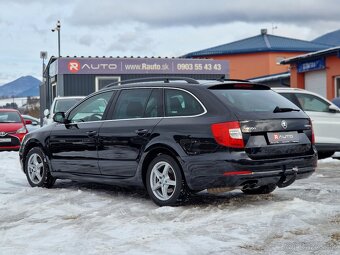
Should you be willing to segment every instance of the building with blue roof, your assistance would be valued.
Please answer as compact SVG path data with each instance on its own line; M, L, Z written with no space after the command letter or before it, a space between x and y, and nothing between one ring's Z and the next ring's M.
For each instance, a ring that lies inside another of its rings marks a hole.
M186 58L210 58L218 60L224 60L229 61L230 71L230 78L248 79L256 77L271 75L286 72L288 71L288 66L279 65L281 60L303 54L323 50L329 48L329 44L307 41L279 36L268 34L266 29L262 29L259 35L247 38L233 42L205 49L189 53L183 56Z
M328 47L340 46L340 29L332 32L327 33L317 38L311 41L314 43L326 44L331 45Z
M291 87L302 88L319 94L331 100L335 97L340 97L340 45L323 50L309 53L282 60L281 64L285 65L290 64L290 83Z
M340 97L340 29L329 33L327 33L311 41L314 43L328 45L327 49L307 53L282 60L281 62L285 67L288 63L290 66L290 86L293 87L305 89L319 94L329 99L329 100Z

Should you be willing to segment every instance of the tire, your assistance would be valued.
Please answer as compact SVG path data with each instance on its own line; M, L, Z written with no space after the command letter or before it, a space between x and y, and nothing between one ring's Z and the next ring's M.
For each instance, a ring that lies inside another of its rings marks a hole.
M181 198L186 194L185 183L183 178L181 169L175 160L171 157L162 153L152 160L148 167L146 178L146 186L148 193L150 197L157 205L162 206L171 206L181 201Z
M276 189L277 186L274 184L269 184L267 185L266 185L251 189L242 189L242 192L249 195L267 194L268 194L272 192Z
M52 177L50 173L49 168L48 162L44 153L39 147L33 147L28 153L26 157L25 166L25 171L27 179L29 183L32 187L40 187L51 188L54 184L56 180L56 178Z
M335 152L336 151L321 151L323 152L318 152L318 159L324 159L332 156Z

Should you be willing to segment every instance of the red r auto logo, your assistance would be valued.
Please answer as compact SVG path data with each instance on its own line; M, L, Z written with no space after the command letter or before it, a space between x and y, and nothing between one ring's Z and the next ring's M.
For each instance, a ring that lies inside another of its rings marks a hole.
M69 62L68 65L68 70L72 73L77 73L80 69L81 66L79 61L73 60Z

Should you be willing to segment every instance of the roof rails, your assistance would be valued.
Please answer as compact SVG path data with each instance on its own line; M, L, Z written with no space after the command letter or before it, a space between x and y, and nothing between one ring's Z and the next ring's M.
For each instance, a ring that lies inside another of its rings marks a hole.
M184 77L151 77L147 78L144 78L132 79L111 83L105 86L104 88L107 88L118 85L129 84L142 82L146 82L163 81L164 83L168 83L171 81L185 81L189 84L198 84L200 83L196 80L192 78Z

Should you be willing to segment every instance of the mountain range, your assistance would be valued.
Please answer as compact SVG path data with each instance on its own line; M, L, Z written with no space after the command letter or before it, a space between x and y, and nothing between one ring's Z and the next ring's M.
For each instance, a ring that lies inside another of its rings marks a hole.
M32 76L22 76L22 77L1 86L0 87L0 97L20 97L35 96L39 96L39 87L41 83L41 81L36 78Z

